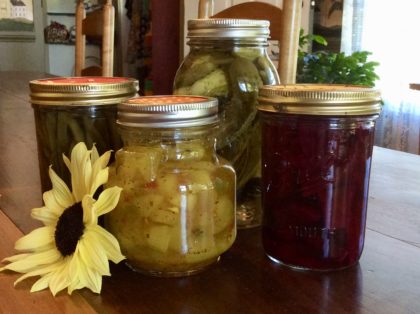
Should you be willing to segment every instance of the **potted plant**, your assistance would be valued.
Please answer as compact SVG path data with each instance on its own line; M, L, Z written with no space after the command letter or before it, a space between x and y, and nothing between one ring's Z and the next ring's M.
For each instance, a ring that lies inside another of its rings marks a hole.
M309 34L310 35L304 35L302 28L300 32L297 71L297 76L296 81L299 83L319 83L342 84L348 84L368 86L374 86L379 77L375 72L375 70L379 63L374 61L368 61L368 58L371 53L367 51L358 51L346 56L343 52L337 53L329 51L318 51L310 53L303 50L310 42L314 41L326 47L328 42L322 36Z

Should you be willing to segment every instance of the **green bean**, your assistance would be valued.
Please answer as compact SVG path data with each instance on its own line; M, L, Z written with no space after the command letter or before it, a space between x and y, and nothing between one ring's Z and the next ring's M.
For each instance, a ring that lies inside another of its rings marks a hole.
M79 125L77 121L74 119L69 119L67 122L73 136L73 139L77 142L75 143L81 142L85 142L85 138L84 133L82 129Z
M107 141L102 136L107 134L102 129L100 133L97 129L97 125L93 123L96 122L100 121L100 119L96 117L96 121L89 117L85 116L83 118L84 131L85 129L86 143L88 147L90 147L95 143L98 149L98 151L102 151L105 149Z

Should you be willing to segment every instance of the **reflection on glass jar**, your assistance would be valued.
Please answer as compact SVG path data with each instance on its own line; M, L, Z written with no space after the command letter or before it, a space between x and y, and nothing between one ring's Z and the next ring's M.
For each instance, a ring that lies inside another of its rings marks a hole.
M297 85L262 90L260 111L262 123L263 197L264 216L263 221L263 241L265 250L268 256L287 265L301 268L326 270L343 268L354 264L358 261L363 250L370 169L374 136L374 122L380 110L379 95L375 90L360 87Z
M256 109L258 90L262 85L278 84L279 80L277 72L267 54L266 50L269 33L269 22L258 20L209 19L207 20L192 20L188 22L188 33L190 52L183 62L176 75L174 85L174 94L183 95L201 95L217 97L219 101L220 130L217 139L217 150L219 154L231 162L237 174L238 200L238 228L255 226L260 224L260 213L254 213L255 207L259 207L260 197L260 180L251 179L260 176L260 127Z
M111 168L108 186L118 185L123 188L120 200L116 209L109 214L106 225L117 238L130 266L138 271L159 276L180 276L195 273L202 270L219 259L220 255L231 247L236 235L235 216L235 174L233 168L215 153L215 133L217 125L217 100L204 97L192 97L163 96L135 98L119 106L118 124L124 145L117 153L115 163Z
M34 110L42 191L50 190L51 185L48 175L48 168L51 164L58 175L70 186L70 174L63 161L62 155L70 156L72 148L79 142L85 142L89 150L94 143L100 154L110 149L114 150L121 147L121 141L116 129L117 104L120 102L136 95L138 90L138 82L132 79L122 78L87 77L83 78L52 78L32 81L30 82L32 106Z

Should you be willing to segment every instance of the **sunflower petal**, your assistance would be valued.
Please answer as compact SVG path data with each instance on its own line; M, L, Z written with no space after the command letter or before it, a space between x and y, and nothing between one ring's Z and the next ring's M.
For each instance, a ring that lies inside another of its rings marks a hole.
M56 201L63 208L67 208L74 204L74 199L72 194L69 189L65 183L55 172L50 165L49 172L49 173L51 181L53 187L52 192Z
M93 144L91 152L91 159L93 165L99 158L99 154L95 144ZM106 165L108 163L107 161Z
M97 225L88 228L92 231L92 234L95 238L95 243L98 243L98 245L101 245L106 254L108 259L117 264L118 263L125 259L125 258L121 253L119 244L116 238L110 233L108 231Z
M74 161L83 159L86 154L89 153L89 152L85 143L83 142L78 142L73 148L71 154L71 159L72 163Z
M31 250L35 250L38 248L43 247L50 244L54 242L54 236L55 228L48 226L38 228L26 235L17 240L15 244L15 249L20 251Z
M85 182L86 177L85 174L85 166L88 161L89 163L89 156L90 154L86 146L83 142L79 142L81 143L76 144L73 149L71 155L71 177L73 194L76 202L81 201L84 195L87 194Z
M100 186L104 184L108 181L109 173L109 169L108 167L106 168L101 170L93 177L92 178L92 182L90 188L89 193L93 195Z
M105 168L108 164L110 159L111 153L111 151L107 151L101 156L95 160L94 161L93 152L92 153L93 174L96 175L101 170Z
M30 277L37 276L42 276L46 274L54 272L59 266L60 268L60 263L55 263L45 267L39 268L29 272L18 278L14 283L14 285L16 285L20 282Z
M55 249L51 249L40 253L33 254L29 254L27 257L11 263L5 266L4 269L12 270L16 272L25 273L31 271L35 269L41 265L46 265L51 264L57 262L61 258L61 254Z
M49 190L51 191L44 192L43 196L43 200L46 208L50 209L48 210L56 214L58 218L61 215L65 208L58 203L54 195L54 194L53 190Z
M93 193L90 193L90 189L92 178L92 164L89 158L87 158L83 169L84 185L85 187L84 194L92 194L93 196Z
M78 246L81 259L82 259L87 266L96 270L102 275L110 275L109 266L108 260L105 252L96 248L95 245L92 245L94 242L88 230L84 236L81 240L79 240Z
M74 292L73 291L81 289L85 287L87 287L87 285L82 282L79 278L75 278L75 280L69 285L67 290L69 295L70 295Z
M69 273L70 283L68 287L68 294L72 294L73 291L81 288L85 286L82 279L80 268L81 266L79 252L78 248L76 248L76 250L73 255L70 262L69 267Z
M101 275L97 272L89 268L87 268L87 271L92 291L99 294L101 290L102 284L102 279Z
M81 264L80 269L80 279L79 277L80 283L84 285L82 286L88 288L92 291L96 293L100 293L101 288L102 284L102 278L99 274L99 273L95 272L81 260L80 261Z
M106 189L100 194L98 199L96 203L95 201L94 207L96 211L97 216L100 216L107 213L111 211L115 208L118 203L122 189L123 188L117 187L119 186L116 186Z
M65 288L70 284L70 280L68 274L69 262L66 258L66 261L52 273L52 275L51 279L49 283L50 290L54 296L59 292Z
M92 165L93 163L92 172L92 178L89 189L90 194L94 194L99 186L100 186L107 182L108 178L108 168L106 168L107 165L109 161L111 155L111 151L107 151L101 156L95 160L94 159L92 155Z
M25 258L31 254L29 253L22 253L24 254L19 254L9 257L3 259L2 262L14 262Z
M49 284L50 281L52 277L52 273L50 273L43 276L34 283L31 288L30 292L36 292L48 288Z
M62 154L63 160L69 171L71 171L71 162L69 158L63 154L63 156Z
M57 211L53 211L46 207L42 207L38 208L33 208L31 212L31 217L44 223L44 225L48 226L49 225L55 225L59 217L56 212Z
M98 218L95 212L94 205L95 200L89 195L85 195L82 200L83 216L83 221L85 225L88 225L97 224L97 218Z

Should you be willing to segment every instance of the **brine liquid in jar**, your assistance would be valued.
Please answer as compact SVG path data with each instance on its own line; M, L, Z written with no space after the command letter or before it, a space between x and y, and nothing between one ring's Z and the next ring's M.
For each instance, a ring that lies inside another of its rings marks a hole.
M56 173L70 186L70 173L62 158L63 154L69 156L74 146L80 142L84 142L90 150L94 144L100 155L109 150L115 151L120 148L122 143L116 127L117 105L120 101L136 96L138 89L138 81L130 78L116 77L57 77L30 81L31 101L34 111L41 183L43 193L51 188L51 182L48 176L48 169L51 164Z
M215 139L214 131L217 126L217 100L205 97L154 96L133 99L120 106L118 123L124 144L122 149L117 152L115 164L111 167L109 184L123 187L120 200L115 210L110 213L106 221L106 225L119 241L123 253L127 258L129 266L138 271L157 276L183 276L201 271L218 260L221 254L230 248L236 236L235 215L235 174L233 168L225 161L216 155L214 147Z
M377 91L359 87L298 85L293 87L282 87L277 90L266 91L267 98L262 90L261 104L263 179L263 243L266 254L273 260L289 266L306 269L329 270L344 268L356 264L362 253L365 233L369 179L374 136L374 121L377 117L380 109ZM269 102L275 95L284 97L282 102ZM332 101L344 95L336 104Z
M197 19L188 21L188 34L190 50L177 72L174 82L174 94L181 95L203 95L217 98L219 102L219 112L220 126L217 138L217 150L218 154L232 163L237 175L237 221L238 229L255 227L261 225L261 192L260 185L261 181L260 128L259 119L257 113L257 103L258 89L264 85L279 84L279 78L275 67L268 56L267 50L269 34L269 21L244 19Z

